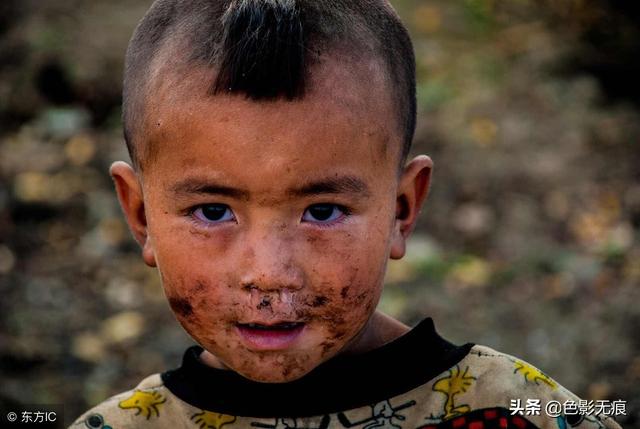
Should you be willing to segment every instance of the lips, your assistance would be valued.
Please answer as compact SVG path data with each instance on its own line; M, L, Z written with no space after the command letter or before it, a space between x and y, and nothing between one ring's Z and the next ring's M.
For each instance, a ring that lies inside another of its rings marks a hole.
M248 328L248 329L267 330L282 330L284 331L294 329L303 324L302 322L280 322L280 323L268 325L265 324L251 323L240 325Z
M293 346L304 330L306 325L301 322L295 322L284 321L280 322L267 324L259 323L240 323L235 325L240 337L248 348L255 350L282 350Z

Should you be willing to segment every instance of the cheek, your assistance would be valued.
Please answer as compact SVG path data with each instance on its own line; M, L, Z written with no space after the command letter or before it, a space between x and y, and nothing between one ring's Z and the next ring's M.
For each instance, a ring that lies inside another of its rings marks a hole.
M172 278L161 271L162 284L169 304L176 318L187 332L196 340L207 347L211 347L218 342L215 338L222 338L231 327L227 321L236 319L241 303L234 301L234 294L230 293L230 288L225 282L214 282L195 277Z
M314 252L317 256L308 283L309 290L305 310L313 314L313 318L321 322L324 328L323 355L327 354L347 342L361 330L375 309L382 290L387 254L385 242L380 240L378 246L367 245L365 240L369 237L361 235L359 239L347 234L342 242L333 240L329 243L322 243L323 239L318 237L314 241L314 245L325 245L332 252Z
M219 228L209 230L195 224L193 219L187 214L180 214L174 213L177 209L170 203L160 200L159 202L154 200L148 214L148 230L149 238L155 254L158 265L172 266L171 270L197 270L201 267L210 266L212 261L225 253L232 243L233 235L229 229Z
M165 293L171 307L176 315L184 319L195 316L200 316L204 308L229 308L229 301L233 296L230 292L233 286L233 279L224 269L228 264L224 262L224 251L227 247L224 242L228 234L199 231L194 228L186 228L178 226L173 227L169 226L166 230L155 231L153 236L157 265Z
M185 282L173 282L167 279L163 275L163 287L169 304L176 316L182 320L201 319L205 319L208 314L215 313L210 309L229 308L222 298L223 296L217 289L204 281Z

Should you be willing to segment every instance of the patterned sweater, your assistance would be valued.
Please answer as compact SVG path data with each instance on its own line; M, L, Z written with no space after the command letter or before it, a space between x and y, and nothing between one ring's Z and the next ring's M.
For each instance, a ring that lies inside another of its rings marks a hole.
M431 319L426 319L405 335L382 347L361 355L337 357L323 364L299 380L281 384L256 383L233 372L207 367L199 359L202 348L195 346L187 350L180 368L147 377L134 389L112 397L80 416L70 427L104 429L141 428L184 428L215 429L254 428L279 429L387 428L404 429L528 429L537 428L570 429L621 428L607 411L577 397L541 371L522 360L486 347L469 343L461 346L454 345L437 335Z

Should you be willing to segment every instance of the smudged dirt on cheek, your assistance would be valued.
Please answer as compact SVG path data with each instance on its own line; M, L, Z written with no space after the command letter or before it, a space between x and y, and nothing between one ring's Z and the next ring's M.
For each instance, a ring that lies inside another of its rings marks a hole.
M311 267L311 276L316 279L313 288L304 300L300 313L309 315L310 319L320 320L331 336L325 339L331 342L338 342L346 336L351 335L362 326L370 314L376 297L379 292L379 287L375 282L371 281L373 277L366 272L366 267L371 263L355 252L352 233L346 231L341 237L329 239L324 233L312 234L307 237L307 243L311 252L316 252L324 256L321 265ZM333 249L332 256L327 259L327 248Z
M316 320L323 326L325 334L318 351L323 359L341 349L359 333L373 313L381 288L372 276L364 275L359 266L352 266L331 282L316 284L315 290L316 294L310 294L301 304L298 313L301 317L306 317L311 321ZM343 284L336 287L336 281Z
M344 286L341 290L340 294L342 299L346 299L349 294L350 286Z
M178 296L169 296L168 299L169 304L176 318L182 326L193 338L197 338L201 336L201 328L203 325L197 314L197 310L195 306L195 302L190 298Z
M330 300L325 296L316 296L313 300L311 304L312 307L321 307L326 305Z
M170 306L176 316L186 319L190 319L194 317L194 309L201 301L208 288L207 282L195 281L192 286L187 286L186 281L182 280L169 287L167 291L167 299Z
M234 319L241 307L230 301L226 285L215 284L205 279L196 278L194 279L180 279L166 285L165 291L168 302L176 318L188 334L203 346L211 351L216 344L221 345L227 344L231 334L228 330L228 322ZM224 309L224 311L213 311L217 309Z
M210 351L212 346L216 343L212 335L209 334L208 324L203 322L196 314L192 305L187 300L174 298L169 301L176 318L184 330L197 342Z
M191 311L187 314L182 314L174 308L174 312L178 321L186 332L198 343L210 352L219 357L225 356L225 349L233 348L230 340L233 336L232 327L228 325L227 314L219 318L210 316L216 313L211 311L211 307L207 305L206 301L193 301L189 303Z
M177 297L169 297L168 300L170 306L175 314L180 317L188 319L193 316L193 308L191 304L188 299Z
M206 280L197 278L195 279L182 279L172 283L164 288L172 309L176 310L176 313L185 314L179 310L188 304L193 310L205 306L227 305L226 300L228 292L226 288ZM172 303L177 304L176 308Z
M196 293L200 293L204 292L207 288L207 287L206 283L201 281L197 281L194 288L194 292Z

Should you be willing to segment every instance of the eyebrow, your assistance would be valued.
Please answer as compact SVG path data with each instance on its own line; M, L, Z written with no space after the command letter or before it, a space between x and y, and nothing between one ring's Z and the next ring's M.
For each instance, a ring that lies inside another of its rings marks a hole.
M221 195L241 199L249 199L249 192L245 190L223 185L219 185L211 182L195 178L189 178L175 184L170 189L172 193L180 195L198 194L209 195Z
M354 176L339 176L313 181L296 188L290 189L286 193L295 196L310 196L326 194L355 194L360 195L366 198L370 196L370 190L366 183L362 180ZM210 181L197 178L188 178L171 186L170 191L175 194L180 195L222 195L238 199L249 200L250 196L250 192L246 190L236 188L229 186L217 184Z
M370 192L369 188L365 182L357 177L353 176L338 176L307 183L297 188L290 190L289 193L298 196L308 196L326 194L339 194L343 193L354 194L359 194L365 197L370 197Z

